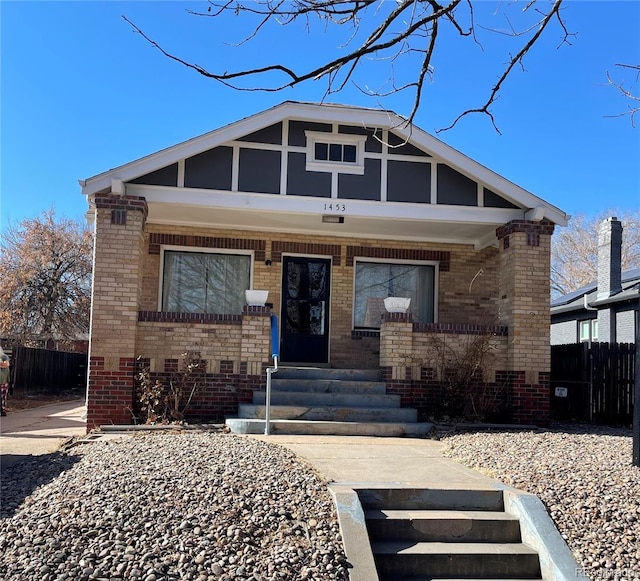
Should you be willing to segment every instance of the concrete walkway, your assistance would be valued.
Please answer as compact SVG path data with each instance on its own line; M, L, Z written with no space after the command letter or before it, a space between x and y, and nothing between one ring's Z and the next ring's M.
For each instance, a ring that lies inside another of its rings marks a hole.
M286 447L308 462L328 481L343 484L390 484L406 486L463 488L476 489L496 486L496 481L474 470L468 468L442 455L442 444L434 440L415 438L376 437L358 436L256 435L247 436ZM65 440L73 436L82 436L86 434L85 408L84 400L75 400L11 413L0 420L0 450L3 466L18 461L23 456L46 454L56 451Z
M86 434L85 404L84 400L74 400L10 413L0 418L0 466L3 468L19 461L27 456L48 454L56 451L64 441L73 436L81 436Z
M365 483L369 486L381 485L412 486L424 488L484 489L500 485L497 481L443 456L441 443L434 440L415 438L372 437L360 436L316 436L270 435L252 437L283 446L291 450L298 456L306 460L328 481L348 485L357 485Z

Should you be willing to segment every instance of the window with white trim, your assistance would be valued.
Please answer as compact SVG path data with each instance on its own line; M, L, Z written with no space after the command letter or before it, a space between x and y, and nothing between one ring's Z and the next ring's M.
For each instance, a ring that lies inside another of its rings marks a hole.
M357 159L357 148L355 144L332 143L316 142L314 149L314 161L326 161L346 163L356 163Z
M414 321L420 323L427 323L434 322L435 302L435 265L399 263L385 263L357 261L355 267L354 320L354 328L380 329L381 317L385 311L384 299L391 296L411 298L409 311L413 314Z
M587 320L579 321L579 338L580 342L588 342L597 341L598 335L598 322L596 318L592 320Z
M251 264L251 255L168 250L164 250L162 293L162 311L169 312L222 314L241 314L245 303L245 290L250 288Z
M357 174L364 175L364 148L366 140L366 135L357 135L307 131L305 133L307 142L306 159L306 170Z

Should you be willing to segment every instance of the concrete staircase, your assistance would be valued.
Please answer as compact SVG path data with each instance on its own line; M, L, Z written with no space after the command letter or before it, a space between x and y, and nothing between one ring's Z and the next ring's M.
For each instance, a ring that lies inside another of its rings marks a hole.
M362 489L357 491L362 505L374 560L380 581L425 581L433 579L453 580L492 579L529 580L542 578L539 555L535 550L522 542L519 519L505 512L502 490L443 490L402 488L398 489Z
M417 410L400 407L400 396L387 394L385 383L381 381L380 370L335 369L323 368L297 368L281 367L272 377L271 404L270 413L272 433L332 435L362 435L385 436L422 435L433 429L431 423L417 423ZM252 404L240 404L237 418L228 418L226 423L234 433L264 433L265 392L255 392Z

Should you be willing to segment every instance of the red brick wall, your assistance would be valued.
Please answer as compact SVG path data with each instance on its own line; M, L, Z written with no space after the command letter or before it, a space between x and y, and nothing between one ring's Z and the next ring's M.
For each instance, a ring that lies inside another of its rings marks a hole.
M105 369L105 357L91 357L88 384L88 395L89 403L87 415L87 429L91 430L102 425L133 424L134 402L134 379L136 368L134 358L120 358L117 370L111 371Z

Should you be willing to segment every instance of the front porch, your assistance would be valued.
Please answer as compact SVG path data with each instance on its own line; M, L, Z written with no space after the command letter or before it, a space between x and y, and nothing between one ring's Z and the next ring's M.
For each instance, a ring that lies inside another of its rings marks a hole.
M540 373L535 383L527 383L527 373L510 370L508 364L510 339L507 327L446 323L415 324L411 313L384 313L378 333L367 332L368 348L378 352L378 365L362 371L336 368L306 368L306 380L284 390L295 393L273 403L278 409L273 420L313 420L317 425L306 430L315 433L353 433L364 435L417 435L429 431L428 421L469 421L545 425L549 416L548 374ZM120 360L119 390L111 390L112 399L104 404L111 413L121 409L121 423L132 423L131 413L138 408L136 376L141 364L147 366L151 379L165 385L178 381L184 371L180 359L164 357L167 343L188 347L199 346L200 369L195 390L185 411L185 420L192 422L220 423L234 417L246 420L264 418L264 394L266 383L266 367L271 364L270 307L245 306L242 315L218 317L149 312L139 312L139 350L147 355L136 362ZM295 377L289 369L281 367L276 379ZM94 371L104 370L105 362L93 361ZM263 432L263 428L244 428L243 431ZM90 415L89 425L95 425L100 421ZM349 427L337 427L336 423L351 423ZM279 431L301 429L291 425ZM366 380L353 387L355 378ZM361 341L354 333L354 343ZM102 410L93 406L94 414Z

